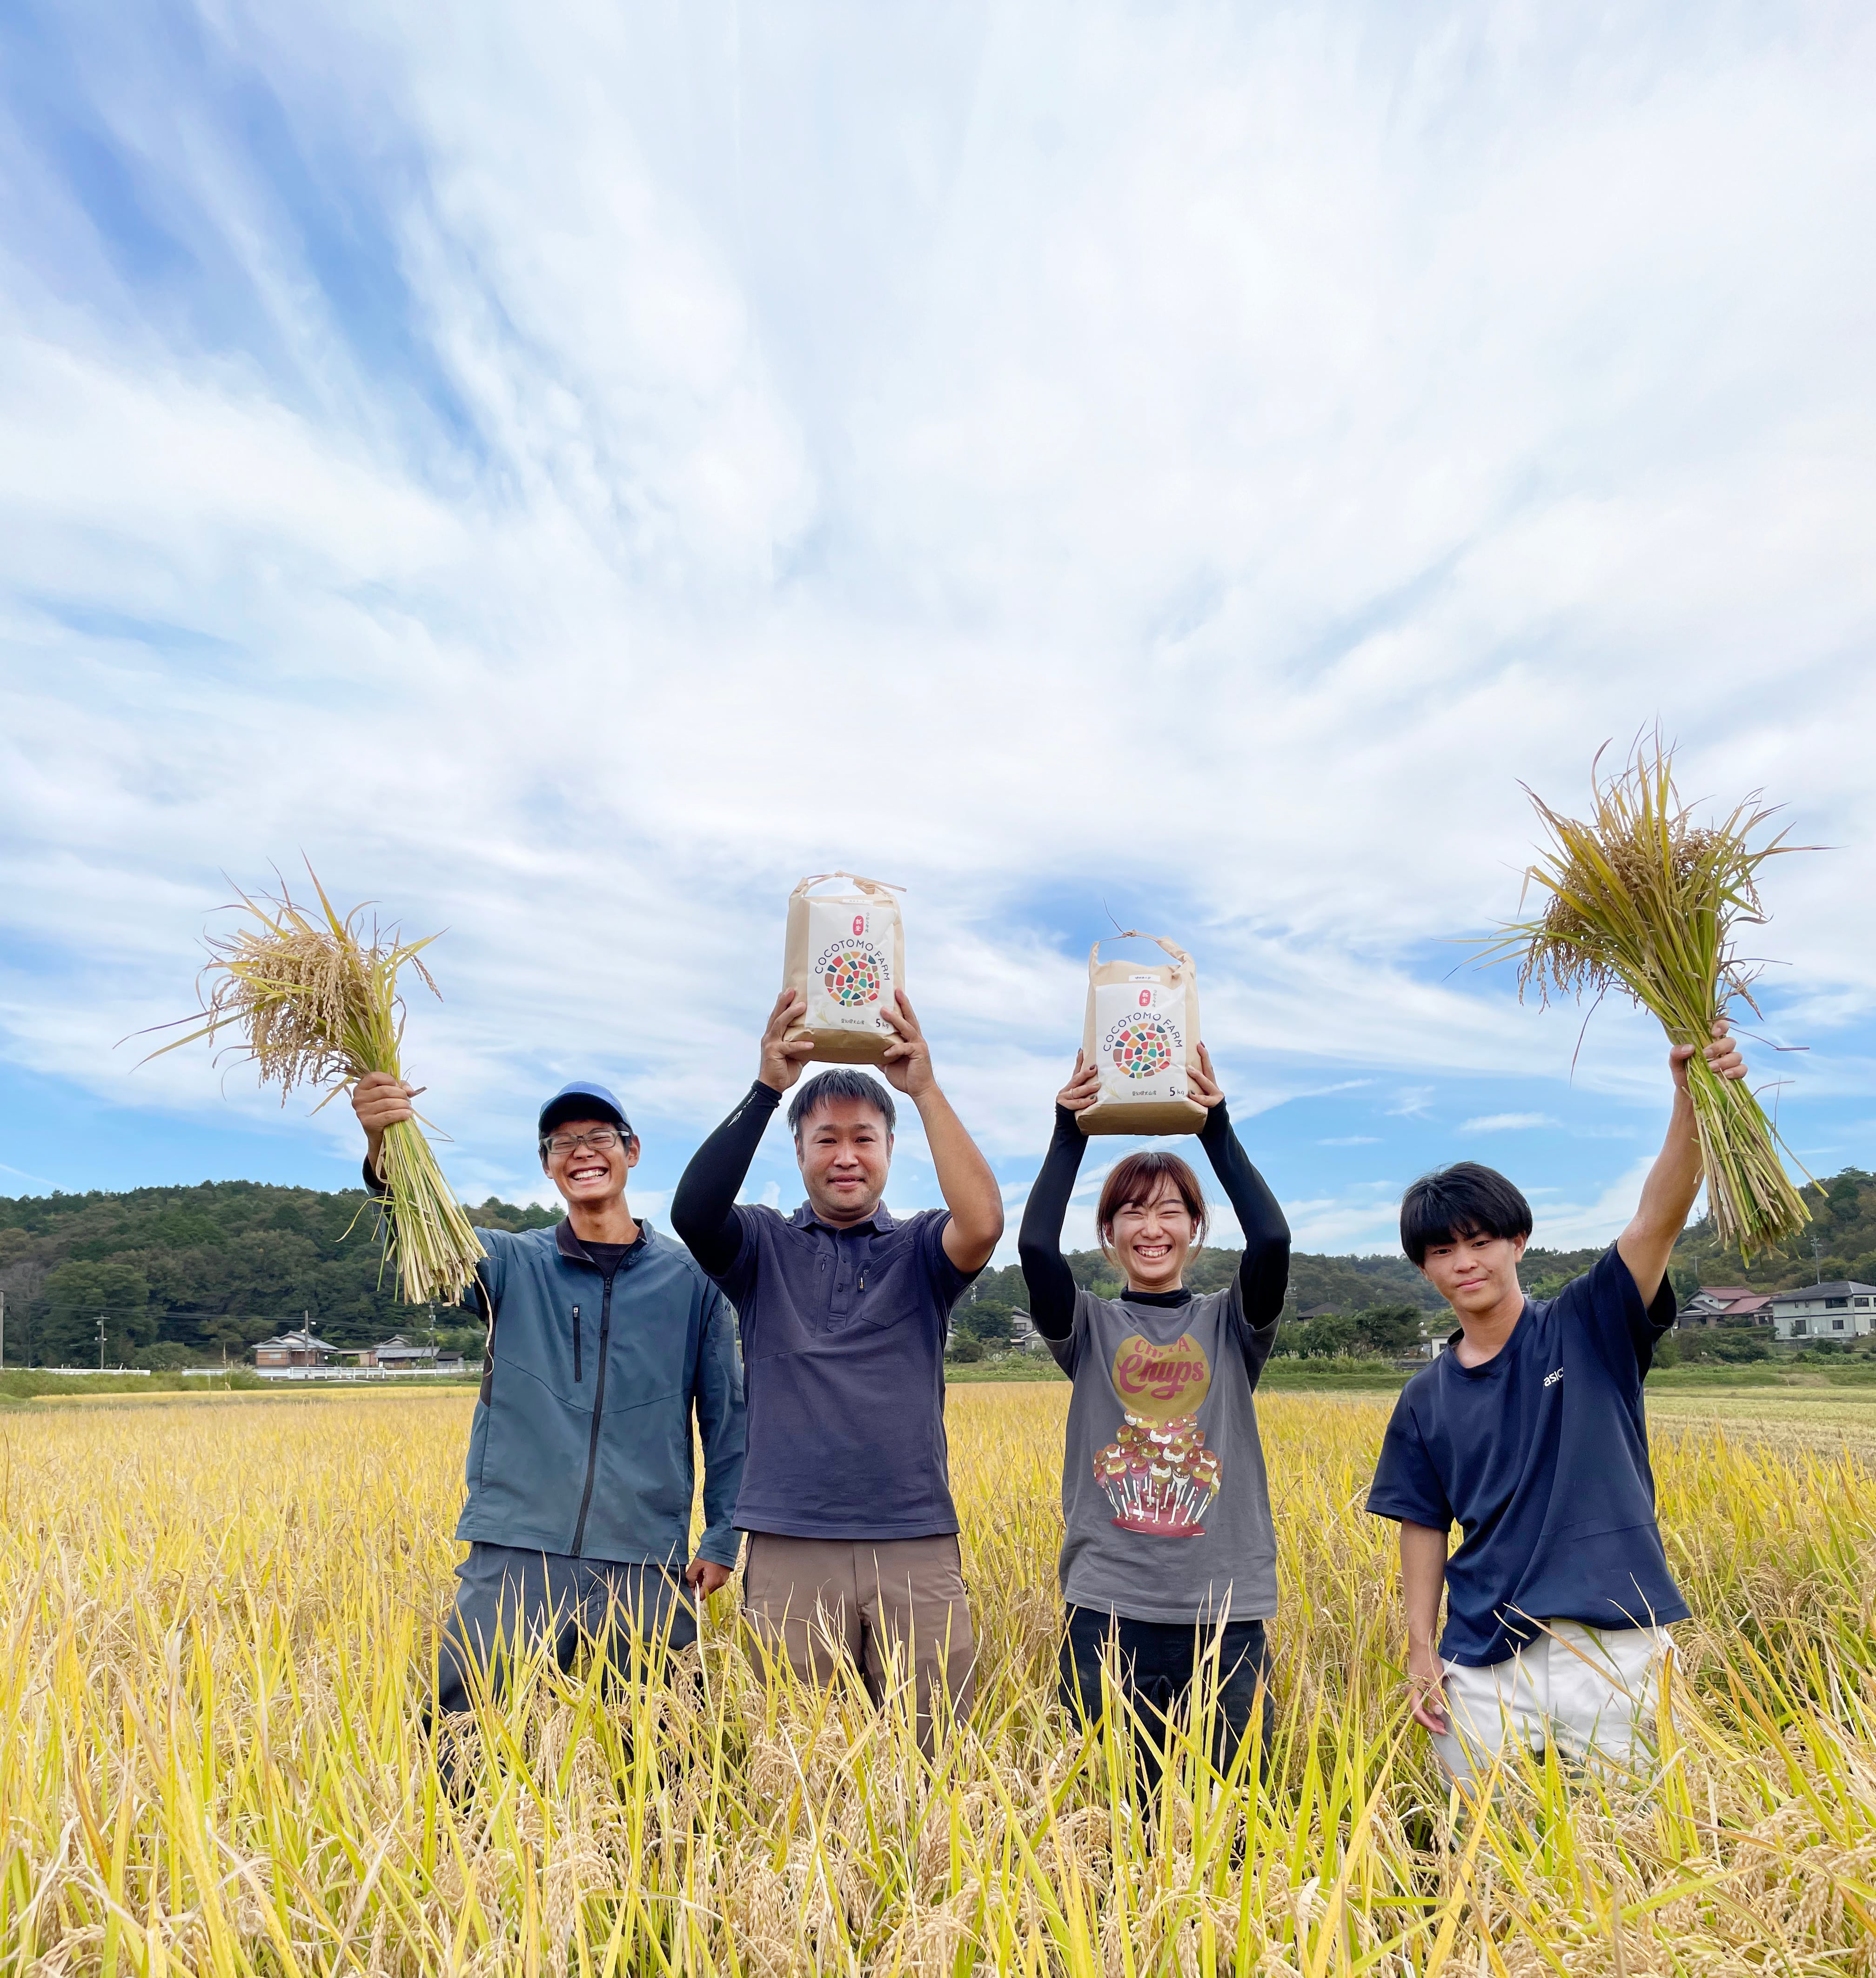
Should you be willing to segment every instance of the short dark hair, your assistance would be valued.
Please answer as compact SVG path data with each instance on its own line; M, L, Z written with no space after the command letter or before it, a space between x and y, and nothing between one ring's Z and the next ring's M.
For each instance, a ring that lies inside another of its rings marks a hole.
M839 1067L826 1070L799 1087L789 1107L788 1122L792 1133L799 1140L805 1120L819 1106L838 1100L855 1100L873 1106L882 1116L888 1136L895 1130L895 1111L891 1091L882 1081L851 1068Z
M1103 1255L1110 1252L1112 1223L1121 1207L1147 1203L1157 1194L1162 1179L1170 1179L1192 1218L1196 1244L1202 1245L1209 1231L1209 1213L1197 1177L1189 1164L1176 1155L1148 1149L1132 1153L1118 1162L1106 1179L1097 1209L1097 1236Z
M1400 1219L1401 1242L1405 1253L1417 1267L1422 1265L1428 1248L1478 1235L1507 1239L1530 1237L1533 1227L1532 1209L1520 1191L1504 1175L1475 1162L1463 1162L1421 1176L1411 1185L1402 1199Z

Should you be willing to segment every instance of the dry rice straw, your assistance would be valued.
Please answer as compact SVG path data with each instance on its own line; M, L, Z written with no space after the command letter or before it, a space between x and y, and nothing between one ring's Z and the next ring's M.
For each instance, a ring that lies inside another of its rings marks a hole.
M316 915L293 902L283 882L279 896L240 897L238 907L253 918L230 936L206 938L210 956L200 1011L207 1021L161 1050L165 1051L233 1029L242 1039L236 1055L254 1063L263 1081L278 1086L284 1099L296 1086L332 1088L327 1100L368 1072L402 1078L400 1051L405 1009L396 988L399 971L407 962L433 994L439 992L418 954L435 936L405 944L383 940L375 921L365 938L362 906L342 919L309 867L320 909ZM389 1192L380 1204L388 1242L396 1259L399 1296L407 1303L453 1302L462 1295L485 1249L444 1178L430 1143L415 1120L393 1123L385 1133L378 1170Z
M1716 826L1696 826L1673 784L1672 752L1656 734L1651 744L1638 743L1623 769L1601 779L1592 768L1593 811L1586 820L1563 816L1524 786L1552 842L1524 876L1550 896L1540 917L1507 924L1484 951L1484 960L1517 959L1520 997L1623 991L1659 1018L1674 1044L1703 1046L1736 998L1758 1013L1750 989L1759 970L1743 963L1734 945L1734 928L1765 922L1757 877L1765 861L1789 851L1784 833L1753 843L1774 813L1755 792ZM1745 1082L1716 1077L1697 1048L1687 1071L1715 1234L1744 1255L1778 1245L1809 1222L1809 1212L1782 1164L1776 1134Z

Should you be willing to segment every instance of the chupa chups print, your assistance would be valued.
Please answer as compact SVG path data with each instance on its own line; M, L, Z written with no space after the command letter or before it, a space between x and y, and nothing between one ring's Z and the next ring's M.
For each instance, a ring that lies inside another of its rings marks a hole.
M1115 1440L1096 1454L1094 1475L1115 1509L1114 1523L1123 1529L1158 1536L1184 1537L1203 1536L1201 1519L1219 1487L1221 1467L1197 1424L1197 1411L1209 1392L1212 1371L1206 1353L1189 1332L1169 1346L1156 1346L1136 1332L1120 1341L1111 1364L1110 1374L1123 1406L1123 1421Z
M1082 1131L1089 1133L1176 1134L1200 1131L1206 1110L1190 1096L1187 1070L1197 1063L1199 1036L1196 971L1191 958L1170 941L1153 937L1172 959L1171 964L1099 959L1100 943L1090 951L1088 999L1084 1037L1084 1060L1097 1070L1100 1084L1097 1103L1077 1116Z
M1163 1537L1196 1537L1205 1535L1202 1519L1217 1491L1221 1474L1218 1457L1206 1446L1195 1415L1183 1415L1160 1423L1128 1411L1114 1440L1096 1454L1094 1475L1115 1510L1114 1524L1125 1530Z
M895 888L858 875L839 873L805 878L790 897L785 956L784 985L800 993L806 1007L801 1027L791 1034L812 1037L815 1061L880 1063L894 1034L882 1014L903 982L903 935ZM859 889L856 893L810 897L812 888L829 878L848 878Z

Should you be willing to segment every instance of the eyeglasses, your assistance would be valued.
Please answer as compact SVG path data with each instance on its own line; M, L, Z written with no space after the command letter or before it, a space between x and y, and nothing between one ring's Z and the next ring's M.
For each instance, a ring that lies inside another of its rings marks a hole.
M542 1143L544 1152L556 1156L565 1156L577 1149L584 1147L596 1152L609 1152L620 1146L624 1136L618 1130L602 1126L580 1134L556 1133L544 1138Z

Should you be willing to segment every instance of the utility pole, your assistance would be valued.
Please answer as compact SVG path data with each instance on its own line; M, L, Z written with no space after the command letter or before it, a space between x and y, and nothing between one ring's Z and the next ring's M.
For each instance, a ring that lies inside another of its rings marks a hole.
M1822 1240L1820 1234L1814 1231L1810 1242L1814 1255L1814 1284L1821 1284L1821 1259L1823 1250Z
M4 1371L5 1364L5 1295L4 1290L0 1290L0 1371Z
M101 1374L104 1370L105 1348L106 1324L105 1315L101 1313L98 1315L97 1322L98 1343L98 1366Z

